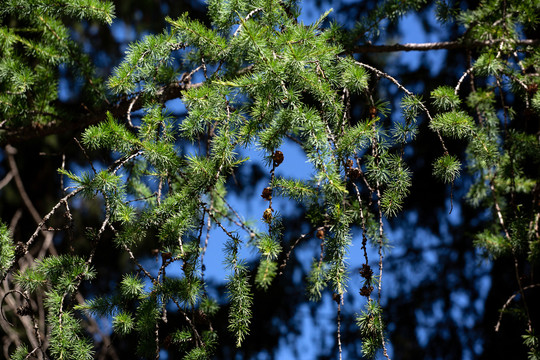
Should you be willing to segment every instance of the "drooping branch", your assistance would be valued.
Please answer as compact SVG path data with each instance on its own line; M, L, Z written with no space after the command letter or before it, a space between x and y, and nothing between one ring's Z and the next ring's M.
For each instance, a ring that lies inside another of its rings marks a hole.
M497 39L498 40L476 41L454 41L425 43L414 43L382 45L374 45L370 44L357 46L352 49L352 52L357 53L383 53L388 52L411 51L447 50L464 49L479 48L491 46L507 40ZM540 44L540 39L523 39L513 42L517 46L524 46Z

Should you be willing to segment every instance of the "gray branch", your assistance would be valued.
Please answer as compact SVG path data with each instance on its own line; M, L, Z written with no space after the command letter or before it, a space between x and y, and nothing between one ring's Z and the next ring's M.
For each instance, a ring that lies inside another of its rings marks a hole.
M418 51L441 50L464 49L478 48L491 46L499 43L504 40L500 40L477 41L450 41L444 42L422 43L393 44L387 45L374 45L370 44L364 45L355 46L352 51L355 53L379 53L405 51ZM514 44L518 46L524 46L540 44L540 39L523 39L515 42Z

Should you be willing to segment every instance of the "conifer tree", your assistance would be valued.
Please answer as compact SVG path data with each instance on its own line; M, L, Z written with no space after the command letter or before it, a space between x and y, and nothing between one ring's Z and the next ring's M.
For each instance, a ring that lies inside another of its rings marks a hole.
M325 292L331 293L336 311L336 357L341 358L341 312L348 292L365 298L365 307L357 309L356 326L364 357L389 357L385 310L381 303L384 280L384 258L393 245L387 236L387 220L400 215L410 192L413 175L404 155L420 130L430 131L438 157L432 165L433 178L453 188L461 172L467 171L471 180L466 199L489 217L488 225L469 239L491 259L510 258L515 291L502 306L496 329L502 328L510 306L523 323L520 335L531 359L540 358L537 324L538 305L527 300L540 287L535 276L540 255L540 149L538 121L540 109L538 40L524 37L537 24L540 5L535 1L484 0L475 8L462 10L456 3L437 2L438 21L458 23L465 29L454 42L423 44L374 45L383 23L425 7L424 1L386 1L349 30L332 21L330 9L311 25L299 21L300 4L292 0L208 0L208 22L198 21L187 13L166 18L167 28L130 44L121 62L107 79L97 76L91 58L71 36L68 21L114 22L114 5L101 0L7 0L0 10L0 127L4 156L10 167L1 185L12 182L38 225L29 237L16 239L5 218L0 226L0 273L4 286L1 299L5 354L12 359L92 359L97 351L91 338L99 335L95 319L108 318L116 338L135 336L138 344L132 355L158 359L165 350L188 359L211 359L225 334L219 333L212 321L222 306L228 309L227 329L239 348L249 340L256 291L267 291L290 265L288 261L298 244L312 242L321 248L306 279L307 298L317 302ZM76 131L80 151L89 161L84 172L62 165L58 170L62 188L54 204L42 217L28 200L16 166L16 143L67 131ZM399 80L362 57L366 53L464 48L472 58L462 74L423 97L404 87ZM228 200L232 180L248 162L244 149L255 149L265 161L267 184L253 195L267 202L266 210L254 216L238 213ZM82 297L81 290L100 278L94 265L103 247L114 248L130 260L111 292ZM211 264L204 260L209 240L218 231L226 238L222 259L228 272L225 296L218 298L209 291L205 271ZM71 114L57 97L58 66L69 68L81 81L82 113ZM289 158L283 143L292 140L314 168L309 180L282 177L278 168ZM274 204L278 197L304 209L307 229L292 240L284 238L284 220ZM100 203L100 224L87 229L75 229L78 206L86 202ZM349 258L362 256L361 287L351 287ZM172 115L166 101L180 98L189 112L183 119ZM389 103L380 88L401 94L399 106ZM243 258L244 249L254 249L259 257L254 265ZM158 267L148 266L144 249L152 248ZM66 251L59 254L47 243L64 242ZM361 100L363 113L352 112L351 101ZM83 244L74 240L73 231L84 232ZM109 154L110 163L100 163L98 154ZM376 259L368 257L368 249L375 249ZM465 155L452 149L465 146Z

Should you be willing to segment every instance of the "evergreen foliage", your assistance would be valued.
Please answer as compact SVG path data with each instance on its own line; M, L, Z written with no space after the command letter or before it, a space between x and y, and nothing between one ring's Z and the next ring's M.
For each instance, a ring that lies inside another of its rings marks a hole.
M62 108L58 106L57 77L59 66L71 68L84 81L84 105L99 113L99 120L85 125L79 147L90 160L86 172L58 169L68 186L29 240L15 242L6 225L0 224L0 273L13 290L5 296L18 296L27 308L7 314L10 320L30 315L35 329L34 339L9 350L11 358L92 359L96 350L80 319L108 317L117 336L137 338L136 356L159 358L161 350L173 348L186 359L211 359L222 337L211 323L222 307L228 314L228 328L239 348L249 339L256 291L268 291L285 268L290 255L299 240L314 242L321 249L305 282L309 299L318 301L324 292L332 293L337 306L337 339L340 344L340 311L347 293L361 293L367 304L356 319L364 357L388 356L385 313L381 304L384 255L390 248L385 229L389 219L401 215L414 181L405 150L417 137L422 122L437 146L430 150L440 155L433 165L433 176L454 188L463 164L474 180L467 194L468 202L489 214L489 225L470 238L489 258L511 257L523 322L522 338L532 360L540 357L536 323L530 313L538 306L527 302L527 292L538 286L532 279L540 259L540 145L538 137L540 53L537 46L520 43L525 28L538 26L539 2L485 0L474 10L458 10L441 1L436 10L443 21L456 21L467 30L460 40L464 45L479 42L474 61L453 88L445 84L431 91L431 103L412 93L390 75L361 61L355 51L356 43L376 39L384 20L392 21L425 5L423 1L386 1L349 31L329 22L330 10L311 25L298 22L299 6L295 1L262 0L208 1L209 24L190 18L189 14L166 18L168 29L130 44L122 61L106 81L97 77L90 58L71 37L65 18L112 23L115 14L112 3L95 0L37 1L5 1L0 10L0 103L1 125L6 137L17 128L47 127L63 118ZM102 204L100 225L86 231L87 250L41 256L28 267L17 266L41 232L54 231L52 216L64 212L61 242L67 240L74 223L70 207L74 199ZM268 186L260 191L268 209L254 217L262 231L247 223L227 202L230 181L247 162L244 149L257 149L268 170ZM108 240L130 260L111 294L95 294L76 305L79 290L98 275L92 261L100 255L97 247ZM207 290L205 257L209 237L218 230L227 238L222 257L228 272L225 302ZM280 197L305 208L309 230L290 245L284 240L284 222L273 201ZM292 139L314 169L308 180L286 178L278 174L280 165L288 160L284 143ZM364 254L361 289L350 287L352 247L354 243ZM379 94L375 87L378 81L402 94L397 110ZM168 111L166 101L181 97L189 115L180 120ZM45 309L46 327L38 325L29 298L41 299ZM241 257L245 248L255 249L258 256L255 266ZM364 99L364 112L360 115L351 112L351 100ZM146 264L142 254L151 247L155 260L154 269ZM99 153L111 155L111 164L97 166ZM473 77L472 87L466 94L461 88L465 77ZM466 155L452 152L454 142L466 145ZM168 313L178 314L179 324L170 326ZM378 258L368 259L368 246L375 248Z
M0 222L0 276L4 277L15 257L15 247L12 243L11 238L8 227L4 224Z
M55 121L64 115L56 108L54 103L58 98L56 73L59 65L68 67L85 79L83 92L89 95L84 98L89 105L105 99L106 90L101 79L95 76L91 61L78 44L70 38L70 30L62 21L64 17L70 17L95 21L111 24L114 17L114 7L111 2L95 0L65 1L2 1L0 16L2 20L0 42L0 50L3 54L0 63L0 82L2 89L0 96L0 109L5 127L37 125L46 126L48 122Z

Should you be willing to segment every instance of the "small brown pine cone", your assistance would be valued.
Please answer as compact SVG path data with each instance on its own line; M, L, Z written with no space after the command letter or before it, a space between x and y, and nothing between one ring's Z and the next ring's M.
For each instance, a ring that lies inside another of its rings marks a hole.
M283 162L284 158L284 156L282 152L278 150L274 152L272 156L274 164L274 166L278 166Z
M273 210L271 208L267 208L264 212L263 214L263 218L266 222L270 222L272 218L272 212Z
M376 117L377 113L377 108L375 107L370 107L369 111L370 115L371 120L372 119Z
M361 296L369 297L373 290L373 286L369 286L365 285L361 288L360 293Z
M371 278L373 274L373 272L369 265L365 264L363 264L362 267L363 268L359 271L361 276L367 280L369 281Z
M272 199L272 188L268 187L267 187L265 188L264 188L261 196L263 199L268 200L268 201Z

